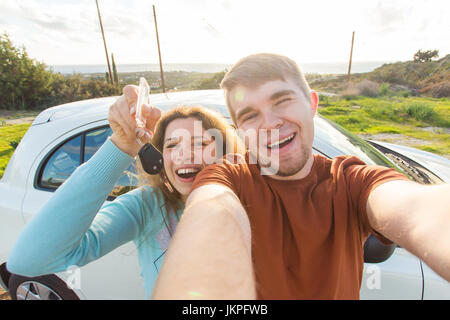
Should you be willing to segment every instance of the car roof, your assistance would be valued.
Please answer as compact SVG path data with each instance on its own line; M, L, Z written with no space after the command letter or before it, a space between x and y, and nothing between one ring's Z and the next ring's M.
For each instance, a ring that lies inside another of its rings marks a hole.
M94 120L106 119L110 106L116 101L118 96L91 99L64 104L46 109L35 118L32 125L35 125L57 120L70 118L75 116L78 117L88 116ZM200 100L200 102L228 117L228 112L224 104L223 90L200 90L196 91L188 91L153 94L150 97L150 103L166 111L170 108L181 105L198 105Z

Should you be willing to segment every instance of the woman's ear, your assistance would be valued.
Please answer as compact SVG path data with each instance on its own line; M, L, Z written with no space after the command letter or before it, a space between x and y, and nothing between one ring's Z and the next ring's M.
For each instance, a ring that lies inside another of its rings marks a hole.
M314 116L316 115L319 103L319 96L317 92L313 90L311 90L311 103L312 115Z

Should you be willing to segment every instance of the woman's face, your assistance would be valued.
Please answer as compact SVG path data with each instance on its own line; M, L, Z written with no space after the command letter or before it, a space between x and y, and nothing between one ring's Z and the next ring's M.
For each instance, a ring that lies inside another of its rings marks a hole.
M214 162L216 153L216 145L209 132L204 130L200 120L191 117L189 118L182 118L176 119L170 122L165 131L163 146L163 151L164 167L167 177L171 184L184 198L190 193L195 176L207 165Z

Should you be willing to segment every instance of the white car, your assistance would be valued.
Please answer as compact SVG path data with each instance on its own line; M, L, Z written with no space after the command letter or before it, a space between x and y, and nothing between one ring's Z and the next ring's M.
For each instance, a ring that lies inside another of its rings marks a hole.
M75 268L56 274L30 278L8 273L7 257L22 228L80 164L88 160L112 132L108 125L107 116L110 105L115 101L117 97L110 97L76 102L46 109L37 116L15 151L0 182L0 285L11 294L13 299L144 299L145 295L139 267L136 248L131 242L120 247L98 260L80 268ZM450 284L435 273L420 260L402 248L395 246L384 246L371 236L365 246L365 266L361 289L361 299L450 299ZM370 145L329 121L317 115L315 122L314 151L331 158L343 154L354 154L367 163L389 166L399 166L413 178L421 177L423 183L450 182L444 177L398 153L389 159ZM164 110L180 105L202 105L228 115L222 90L207 90L151 95L151 103ZM135 187L137 183L133 164L123 174L107 201L113 201L114 197ZM450 161L438 156L442 171L450 172Z

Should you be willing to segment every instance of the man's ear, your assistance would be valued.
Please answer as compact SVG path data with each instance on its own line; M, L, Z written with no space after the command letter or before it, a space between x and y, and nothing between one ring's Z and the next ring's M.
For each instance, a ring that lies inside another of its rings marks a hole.
M316 115L319 103L319 96L317 92L313 90L311 90L311 103L312 115L314 116Z

